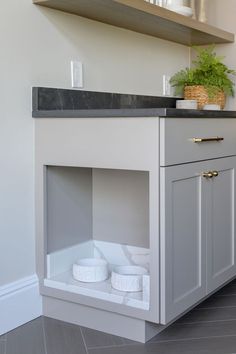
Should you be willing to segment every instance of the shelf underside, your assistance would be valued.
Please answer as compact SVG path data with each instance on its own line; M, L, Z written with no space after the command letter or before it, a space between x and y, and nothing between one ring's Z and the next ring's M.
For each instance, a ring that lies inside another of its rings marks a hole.
M84 283L74 280L71 274L71 271L67 271L67 272L60 274L49 279L44 279L44 284L45 286L70 292L73 293L107 301L119 304L123 304L128 306L137 308L145 310L149 310L149 302L143 298L143 292L137 292L133 293L121 292L116 290L111 287L110 278L106 281L95 283Z
M141 33L149 35L189 46L194 45L202 45L214 43L227 43L234 42L234 35L230 33L201 22L197 21L161 7L148 3L143 0L55 0L33 0L34 3L40 5L70 13L108 24Z

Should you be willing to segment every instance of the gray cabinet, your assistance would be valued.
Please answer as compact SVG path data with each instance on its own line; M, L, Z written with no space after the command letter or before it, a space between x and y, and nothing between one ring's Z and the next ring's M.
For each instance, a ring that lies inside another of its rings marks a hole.
M40 288L44 304L44 315L136 340L145 342L198 303L236 276L235 257L235 217L236 119L134 117L127 119L120 117L65 119L57 118L36 120L36 221L37 243L37 270L40 280ZM146 279L145 291L133 294L119 293L113 290L109 279L102 284L77 284L71 276L72 265L81 257L109 256L108 264L113 265L137 264L149 267L150 278Z
M230 279L236 274L235 259L234 215L235 193L235 179L236 157L201 162L161 168L161 182L163 187L161 191L161 310L161 323L166 324L172 320ZM204 176L204 172L210 172L209 176Z

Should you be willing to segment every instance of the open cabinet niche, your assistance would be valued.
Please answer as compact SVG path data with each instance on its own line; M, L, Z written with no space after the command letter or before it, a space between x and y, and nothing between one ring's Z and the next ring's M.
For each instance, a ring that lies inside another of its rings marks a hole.
M110 279L97 283L84 283L74 280L72 276L72 266L78 259L94 257L107 259L111 271L115 265L141 265L149 271L149 258L150 254L149 239L149 172L143 171L57 166L45 166L45 209L46 223L45 227L46 261L46 271L44 283L47 286L75 293L146 310L149 310L149 297L142 292L126 293L115 290L111 287Z

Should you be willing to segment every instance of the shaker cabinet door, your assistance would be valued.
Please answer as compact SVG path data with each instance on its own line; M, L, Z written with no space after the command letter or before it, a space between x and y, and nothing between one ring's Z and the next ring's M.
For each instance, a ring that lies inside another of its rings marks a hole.
M209 169L215 171L216 177L215 177L208 181L206 217L207 223L207 292L209 293L213 291L236 275L235 252L235 195L236 161L236 157L230 157L209 162Z
M207 185L201 173L207 169L207 163L203 162L183 165L161 168L161 183L160 187L161 201L160 205L161 221L160 236L161 234L161 247L160 251L161 267L161 281L160 285L161 303L161 323L166 324L188 309L202 299L206 294L206 221L205 217L206 213L206 189Z
M236 253L235 230L235 220L236 216L235 207L236 179L236 157L228 157L220 159L210 160L203 162L161 168L161 181L160 190L161 198L160 211L161 217L160 236L160 257L161 281L160 285L161 303L161 323L166 324L196 304L206 296L236 276Z

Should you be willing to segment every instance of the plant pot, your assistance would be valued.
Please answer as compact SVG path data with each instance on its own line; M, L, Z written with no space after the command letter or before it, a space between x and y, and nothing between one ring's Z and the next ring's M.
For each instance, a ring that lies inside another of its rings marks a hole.
M198 104L198 109L203 109L204 106L208 104L215 104L220 105L221 109L224 109L226 100L224 92L222 91L217 92L213 97L209 97L208 93L204 86L198 85L194 85L196 86L185 86L184 91L184 98L188 100L196 100Z

